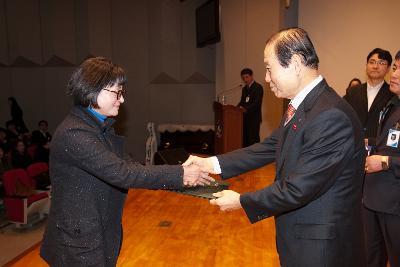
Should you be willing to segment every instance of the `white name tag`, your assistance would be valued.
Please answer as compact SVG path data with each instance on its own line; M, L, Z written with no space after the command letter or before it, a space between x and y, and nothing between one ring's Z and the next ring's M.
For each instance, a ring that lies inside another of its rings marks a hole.
M389 129L388 138L387 136L387 141L386 145L392 147L397 148L398 146L400 134L400 131L398 130L393 129Z
M248 95L245 100L246 103L248 103L250 99L250 97Z

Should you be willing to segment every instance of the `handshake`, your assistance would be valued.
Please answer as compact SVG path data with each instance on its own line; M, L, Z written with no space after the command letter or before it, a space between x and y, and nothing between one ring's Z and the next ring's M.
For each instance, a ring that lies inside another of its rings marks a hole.
M196 186L200 185L202 186L209 185L216 181L208 174L220 174L215 171L213 161L209 158L203 158L195 156L190 155L190 157L182 164L184 172L183 182L185 186ZM238 209L242 207L240 201L240 194L231 190L224 190L213 194L216 199L210 200L210 204L214 205L218 205L222 211L228 211Z

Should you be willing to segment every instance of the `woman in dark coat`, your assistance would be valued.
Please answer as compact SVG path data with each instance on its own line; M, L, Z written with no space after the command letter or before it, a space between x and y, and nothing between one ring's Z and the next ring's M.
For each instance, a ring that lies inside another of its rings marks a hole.
M123 152L124 137L116 135L112 127L114 121L111 117L117 116L120 105L125 102L123 85L126 78L122 69L104 58L90 58L82 63L78 69L73 73L68 85L68 90L76 105L56 129L50 147L50 175L52 187L52 200L50 213L41 249L41 256L52 266L115 266L122 241L121 215L128 188L169 189L178 189L186 185L208 184L212 179L198 167L193 165L189 168L178 165L172 166L145 166L131 161Z

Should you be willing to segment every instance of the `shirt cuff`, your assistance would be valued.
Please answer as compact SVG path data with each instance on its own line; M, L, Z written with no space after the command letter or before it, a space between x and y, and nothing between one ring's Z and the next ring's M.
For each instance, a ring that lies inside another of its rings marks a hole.
M215 175L216 174L220 174L222 173L218 159L216 156L213 156L209 158L211 160L213 167Z

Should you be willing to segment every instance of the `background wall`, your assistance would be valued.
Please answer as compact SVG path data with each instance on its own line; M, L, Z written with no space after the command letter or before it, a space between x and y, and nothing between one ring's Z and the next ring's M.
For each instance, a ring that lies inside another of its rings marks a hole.
M253 70L255 80L264 86L264 92L262 114L263 121L260 131L261 138L267 136L278 124L281 116L282 108L282 101L276 98L265 82L265 68L263 60L263 53L266 41L268 37L280 29L281 15L280 1L250 0L221 0L221 42L216 45L217 49L216 76L216 92L219 97L224 95L228 104L236 105L240 101L241 91L241 82L240 71L247 66Z
M72 71L81 61L90 56L105 56L124 68L128 77L128 95L118 118L117 131L127 137L127 149L140 161L144 161L145 142L148 135L146 125L149 120L158 123L180 123L213 124L213 116L212 103L215 98L215 47L196 48L195 39L195 9L206 0L151 0L147 1L77 0L54 1L48 0L0 0L0 78L2 82L0 93L0 124L11 118L6 98L14 95L24 111L24 119L30 129L35 129L39 120L48 119L51 132L67 113L71 106L71 102L65 94L66 85Z
M220 43L198 49L195 44L195 8L207 0L144 0L140 1L122 0L67 0L63 1L41 0L0 0L0 78L2 82L0 93L0 125L9 119L8 96L15 96L25 112L25 121L30 129L36 128L37 121L44 118L49 120L51 132L69 110L71 103L65 94L66 84L73 69L86 57L96 55L108 57L125 69L128 76L128 96L118 118L117 129L127 137L127 149L140 161L144 160L145 142L147 137L146 122L151 121L158 123L180 123L213 124L212 102L223 92L227 91L227 103L237 104L240 96L240 70L247 66L254 70L256 80L264 85L263 118L261 137L267 136L278 123L282 114L282 102L273 95L264 80L263 48L268 37L282 28L299 25L307 30L310 34L321 60L321 71L331 85L342 95L349 80L355 76L365 79L365 58L369 51L378 46L389 50L394 54L397 50L400 36L395 34L397 18L400 2L396 0L381 0L378 8L374 0L334 1L304 0L300 1L270 0L220 0L222 37ZM290 1L290 9L285 7Z
M343 95L350 80L354 77L359 77L362 81L366 81L365 68L367 54L377 46L390 51L393 57L400 48L400 36L397 31L398 29L398 12L400 9L400 1L396 0L383 0L378 2L373 0L355 0L351 1L341 0L330 1L308 0L301 0L299 6L299 25L308 31L312 39L317 51L321 62L320 66L320 70L329 83L339 94Z

